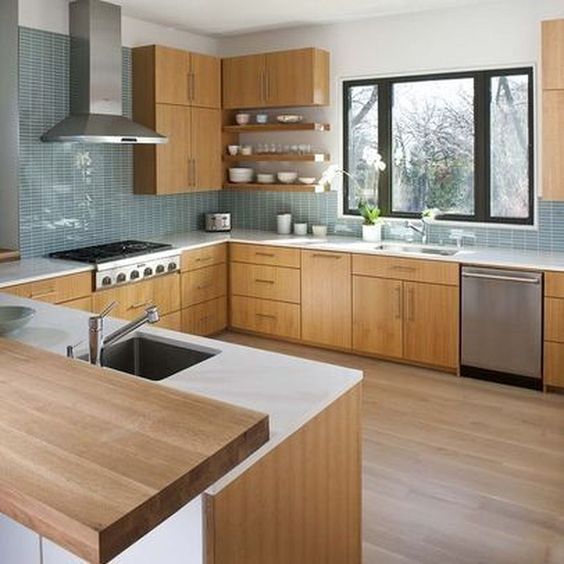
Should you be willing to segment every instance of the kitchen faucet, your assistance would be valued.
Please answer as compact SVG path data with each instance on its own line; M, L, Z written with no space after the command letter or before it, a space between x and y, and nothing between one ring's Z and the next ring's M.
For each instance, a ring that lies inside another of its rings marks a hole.
M112 345L147 323L153 324L160 320L160 316L157 307L154 305L149 306L142 315L115 331L106 337L104 337L104 319L117 305L116 301L109 304L100 314L90 317L88 322L89 334L89 359L90 363L98 366L102 366L103 353L105 348ZM67 356L74 359L74 347L70 346L67 349Z
M428 241L428 224L424 219L420 219L417 225L415 222L409 221L406 222L406 227L410 228L421 236L421 244L426 245Z

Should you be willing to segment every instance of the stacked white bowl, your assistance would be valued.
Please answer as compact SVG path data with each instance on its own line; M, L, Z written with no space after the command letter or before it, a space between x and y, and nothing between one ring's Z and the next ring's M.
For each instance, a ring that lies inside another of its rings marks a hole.
M247 183L252 182L254 175L254 171L252 168L244 167L234 167L229 169L229 178L230 182L235 183Z

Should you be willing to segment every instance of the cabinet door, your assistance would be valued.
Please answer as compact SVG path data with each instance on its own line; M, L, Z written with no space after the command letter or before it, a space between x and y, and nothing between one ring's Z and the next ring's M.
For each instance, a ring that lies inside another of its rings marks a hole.
M543 91L543 191L542 196L544 200L559 201L564 201L564 137L562 133L564 129L564 90L560 91Z
M156 110L156 126L158 131L169 138L168 143L155 146L157 163L156 172L156 194L171 194L189 191L189 176L191 172L190 149L190 108L179 106L159 104Z
M155 94L157 103L185 105L189 103L189 95L191 91L190 61L188 53L184 51L160 46L155 46Z
M395 280L353 276L353 349L358 351L372 353L389 357L401 358L403 353L403 315L402 282Z
M454 369L458 367L459 315L459 291L457 287L418 283L412 283L404 282L404 359L420 363Z
M199 335L211 335L222 331L227 325L227 297L222 297L186 308L182 312L182 331L187 333Z
M222 64L223 104L224 109L238 109L263 107L268 106L265 95L265 81L266 77L265 68L265 55L262 54L258 55L253 55L223 59Z
M304 341L342 348L351 348L352 336L351 258L349 254L341 253L302 251L302 337Z
M564 19L557 19L542 22L542 81L544 90L564 90Z
M193 107L191 111L191 151L192 165L190 183L191 190L219 190L222 186L221 147L221 114L220 110Z
M219 109L221 108L221 64L219 58L201 54L190 53L190 103L194 106Z

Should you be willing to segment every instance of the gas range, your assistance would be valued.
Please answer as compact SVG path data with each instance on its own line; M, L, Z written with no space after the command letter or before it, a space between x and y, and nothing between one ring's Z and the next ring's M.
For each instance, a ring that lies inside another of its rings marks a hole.
M180 251L169 244L155 243L132 240L126 241L50 253L49 257L86 263L95 264L95 286L97 290L138 281L179 271L180 259Z

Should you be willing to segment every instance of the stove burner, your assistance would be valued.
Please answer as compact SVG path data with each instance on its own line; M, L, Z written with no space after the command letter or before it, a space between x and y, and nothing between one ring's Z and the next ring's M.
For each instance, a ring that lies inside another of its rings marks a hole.
M132 240L106 244L50 253L49 257L54 258L97 264L148 254L164 250L171 249L172 245L168 244L147 242Z

